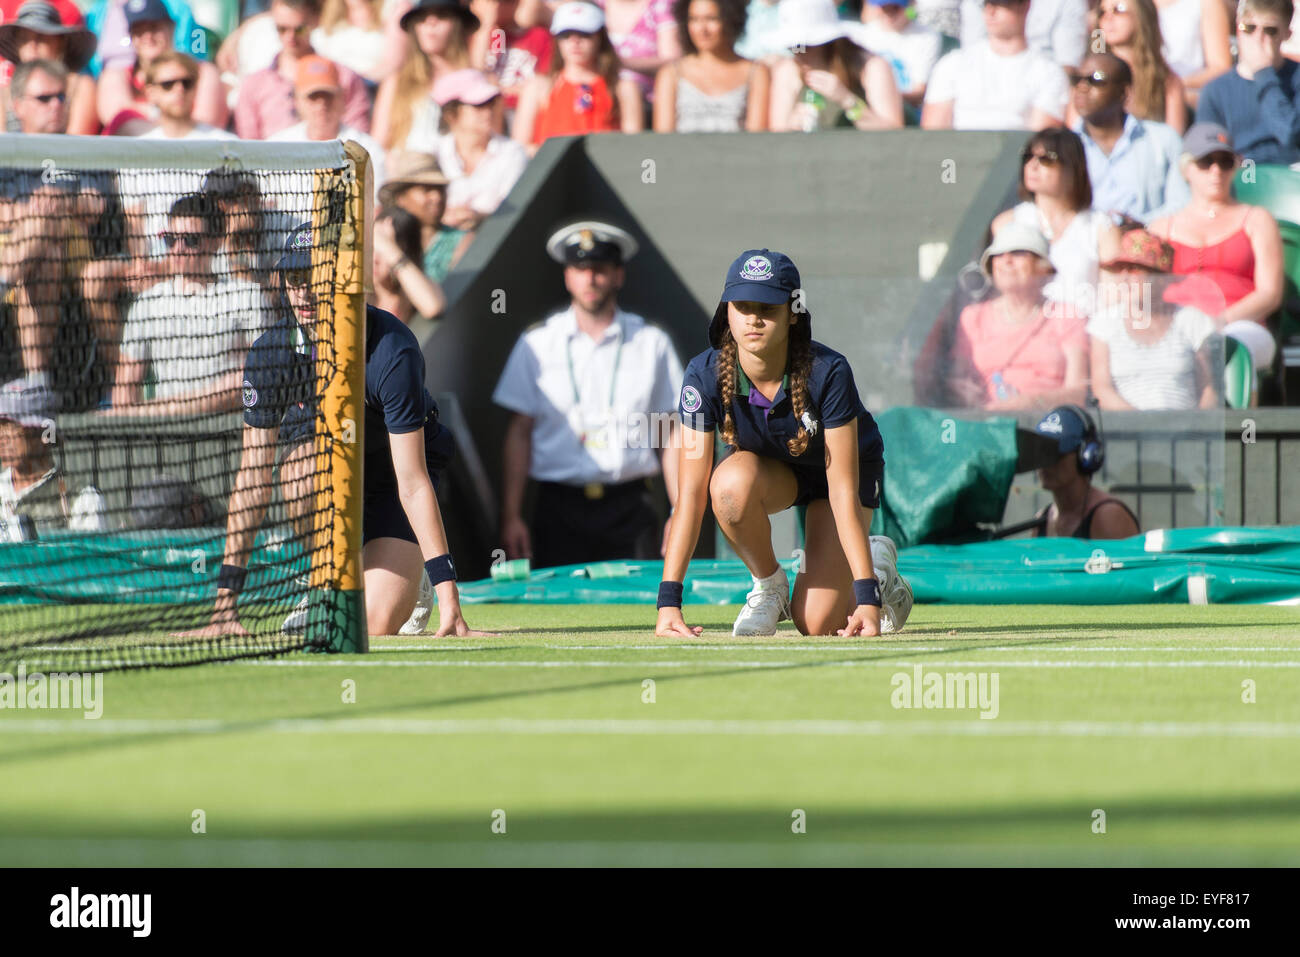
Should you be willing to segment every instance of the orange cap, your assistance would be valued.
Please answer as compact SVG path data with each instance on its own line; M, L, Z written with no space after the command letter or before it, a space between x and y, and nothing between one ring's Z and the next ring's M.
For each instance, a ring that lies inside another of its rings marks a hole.
M325 90L337 91L342 90L338 68L334 63L318 55L313 54L302 58L297 65L295 77L295 88L296 92L306 95L316 91Z

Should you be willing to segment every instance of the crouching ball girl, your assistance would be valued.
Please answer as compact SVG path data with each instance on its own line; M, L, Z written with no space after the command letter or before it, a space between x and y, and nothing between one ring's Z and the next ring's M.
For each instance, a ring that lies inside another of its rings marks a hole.
M722 297L709 327L710 348L693 359L686 370L680 402L683 440L679 451L678 496L668 541L658 600L657 635L697 636L704 630L686 625L682 612L683 578L697 542L709 495L718 524L754 581L732 631L735 636L775 635L779 621L791 619L803 635L875 636L901 629L912 607L912 589L896 571L896 548L889 538L868 535L874 508L878 507L883 476L883 443L876 424L860 400L847 359L811 338L810 315L803 307L798 270L788 256L764 249L744 252L729 268ZM806 504L804 567L798 574L793 592L773 550L769 515ZM714 430L732 451L714 468Z

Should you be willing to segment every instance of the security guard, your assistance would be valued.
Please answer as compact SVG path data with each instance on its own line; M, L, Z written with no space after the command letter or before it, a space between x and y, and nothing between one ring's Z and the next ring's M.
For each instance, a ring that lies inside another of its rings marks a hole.
M640 316L619 309L616 299L638 245L626 231L605 223L586 221L558 229L546 244L549 255L564 266L564 281L572 301L568 308L529 328L514 347L494 393L493 401L514 413L505 434L501 540L509 557L530 557L535 567L657 556L661 548L647 480L662 468L671 505L676 499L676 455L664 455L676 437L675 413L683 368L666 333ZM521 516L527 477L538 483L532 531Z

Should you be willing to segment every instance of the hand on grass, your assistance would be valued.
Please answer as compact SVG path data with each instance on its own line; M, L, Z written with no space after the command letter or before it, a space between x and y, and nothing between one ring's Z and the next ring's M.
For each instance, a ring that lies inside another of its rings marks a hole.
M690 638L700 636L703 631L702 626L689 626L685 623L681 609L676 607L666 607L658 609L658 617L655 634L659 637L669 637L673 636Z
M859 605L848 619L846 627L837 631L837 635L841 637L876 637L880 635L880 607L873 605Z
M251 633L239 622L236 595L232 592L219 589L215 608L208 624L200 628L187 631L171 633L174 638L213 638L229 636L250 637Z

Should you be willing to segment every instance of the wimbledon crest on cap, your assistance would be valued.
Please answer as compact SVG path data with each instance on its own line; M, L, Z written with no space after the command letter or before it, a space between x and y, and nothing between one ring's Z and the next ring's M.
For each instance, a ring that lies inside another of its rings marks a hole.
M1041 421L1038 427L1038 431L1046 433L1062 433L1062 425L1059 413L1053 411Z
M764 256L755 256L748 259L742 268L740 275L744 279L760 281L771 279L773 275L772 263Z
M126 7L132 12L140 12L145 6L147 0L130 0Z
M309 230L301 230L294 238L292 248L295 250L306 249L310 249L312 244L311 238L311 234Z

